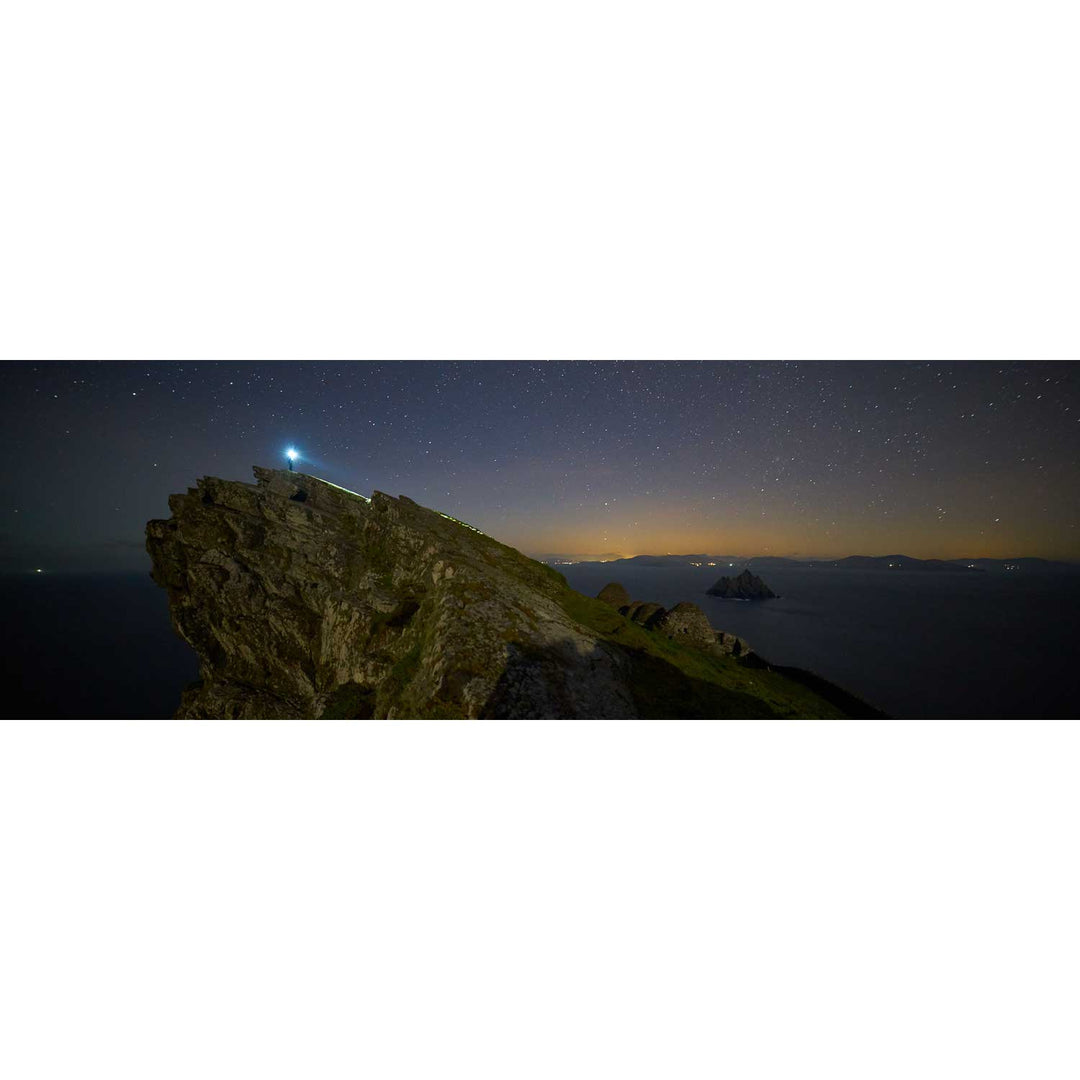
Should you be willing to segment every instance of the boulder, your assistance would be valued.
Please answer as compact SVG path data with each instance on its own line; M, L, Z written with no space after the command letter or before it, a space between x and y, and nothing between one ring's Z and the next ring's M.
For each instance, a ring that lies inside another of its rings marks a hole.
M455 520L408 500L374 492L370 499L299 472L255 468L255 485L205 476L193 490L170 497L171 518L148 522L147 541L155 581L167 591L173 627L199 656L200 680L183 693L177 716L193 718L360 717L633 717L638 714L629 683L630 657L566 613L567 583L557 572Z

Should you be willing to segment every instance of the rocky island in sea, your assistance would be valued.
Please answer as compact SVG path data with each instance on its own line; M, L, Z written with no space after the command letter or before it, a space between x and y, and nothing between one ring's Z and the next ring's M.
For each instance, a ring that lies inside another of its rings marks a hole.
M738 575L734 577L723 576L712 586L706 591L707 595L728 599L755 600L773 598L778 598L761 578L753 574L747 567Z
M552 718L831 717L883 715L841 689L807 672L769 665L734 636L716 632L698 606L683 602L667 612L657 604L635 603L621 586L608 586L598 600L571 590L561 574L448 515L376 491L369 498L301 473L255 467L255 485L204 476L187 493L170 496L171 517L146 525L153 579L167 591L173 628L198 654L201 677L183 692L176 716L202 718L384 718L427 717Z

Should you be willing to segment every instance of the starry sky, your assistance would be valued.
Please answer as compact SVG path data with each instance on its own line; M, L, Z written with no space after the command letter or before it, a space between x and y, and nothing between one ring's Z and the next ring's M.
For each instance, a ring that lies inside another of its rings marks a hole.
M252 464L285 467L284 449L294 445L302 456L297 468L362 493L381 490L449 513L532 555L599 556L676 553L819 556L902 553L918 557L1035 556L1080 559L1080 364L1058 362L385 362L197 362L5 362L0 403L7 457L1 494L0 567L4 572L149 570L142 537L147 519L168 516L167 497L207 474L251 482Z

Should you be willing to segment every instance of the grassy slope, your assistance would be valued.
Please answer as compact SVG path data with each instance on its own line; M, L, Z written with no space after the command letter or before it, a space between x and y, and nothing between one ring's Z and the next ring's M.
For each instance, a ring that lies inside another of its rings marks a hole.
M570 618L628 653L632 664L631 688L639 715L648 718L841 718L850 714L807 687L775 671L748 667L730 657L716 657L689 646L680 645L629 620L608 605L573 590L556 570L526 557L514 549L480 533L479 552L485 563L501 566L530 587L555 598ZM405 705L407 715L432 718L458 715L455 709L443 702L400 701L398 688L408 682L405 672L396 672L379 700L383 706L393 700Z
M573 620L626 651L632 663L631 688L640 716L652 718L841 718L850 715L812 690L775 671L745 666L731 657L717 657L646 630L603 603L570 589L562 574L448 515L426 510L470 530L476 540L476 552L485 563L502 566L531 587L554 597ZM417 644L396 666L377 696L380 710L399 700L415 669L420 650ZM358 703L365 712L374 704L365 695L362 703L353 701L352 683L343 701L335 701L324 715L352 715ZM426 702L422 707L406 705L409 715L436 717L457 715L457 710L443 702ZM381 552L366 551L368 566L377 562Z
M732 657L715 657L692 647L679 645L664 636L642 628L606 604L567 588L558 599L570 618L629 652L633 665L632 690L641 716L657 718L842 718L849 715L809 689L774 671L746 667Z

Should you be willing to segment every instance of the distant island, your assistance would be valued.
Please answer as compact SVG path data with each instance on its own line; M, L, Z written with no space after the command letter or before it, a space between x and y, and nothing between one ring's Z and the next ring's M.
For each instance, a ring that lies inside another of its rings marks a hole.
M728 599L751 600L760 600L772 598L778 598L776 594L769 588L761 578L755 575L747 568L735 577L723 576L712 586L705 591L707 595Z

